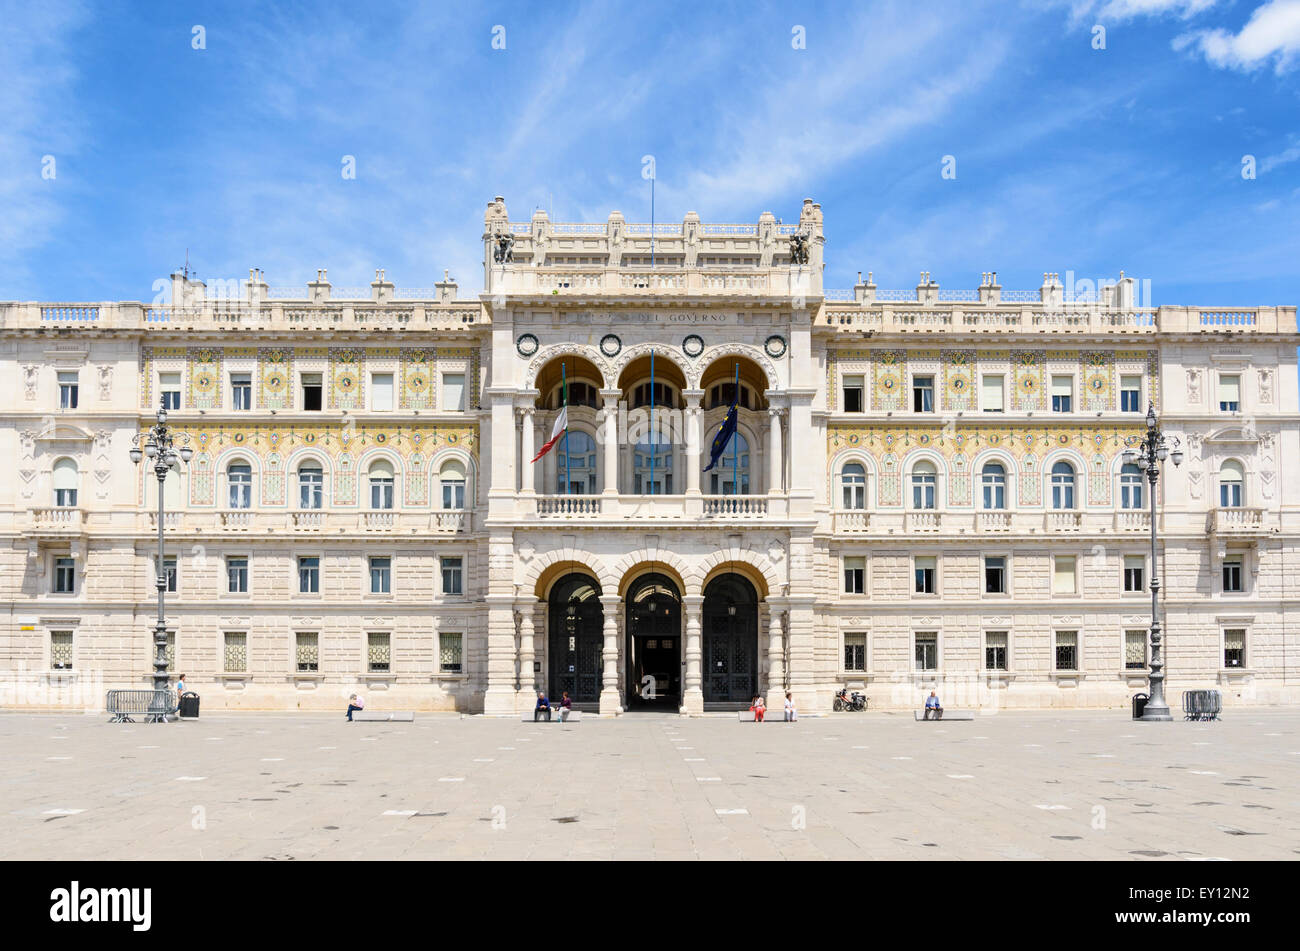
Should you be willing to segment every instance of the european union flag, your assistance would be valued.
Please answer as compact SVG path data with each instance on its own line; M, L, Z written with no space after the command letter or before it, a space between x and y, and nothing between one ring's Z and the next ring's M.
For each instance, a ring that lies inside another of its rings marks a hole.
M711 445L711 459L709 464L702 470L706 472L714 468L725 451L730 441L736 432L738 418L737 403L734 399Z

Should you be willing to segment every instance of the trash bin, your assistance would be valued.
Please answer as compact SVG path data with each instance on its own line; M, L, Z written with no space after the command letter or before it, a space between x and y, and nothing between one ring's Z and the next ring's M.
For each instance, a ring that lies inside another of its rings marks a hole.
M180 717L187 718L197 718L199 715L200 697L195 693L186 691L179 699L178 704L178 713Z
M1132 716L1134 720L1142 718L1145 707L1149 699L1149 695L1145 693L1138 693L1132 699ZM196 712L197 710L197 702L196 704Z

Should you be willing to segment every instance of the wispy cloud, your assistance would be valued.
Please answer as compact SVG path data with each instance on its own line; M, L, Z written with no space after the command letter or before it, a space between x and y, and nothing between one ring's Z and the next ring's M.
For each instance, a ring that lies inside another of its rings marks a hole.
M1173 45L1176 50L1190 49L1203 55L1208 62L1220 68L1252 71L1272 63L1277 74L1285 73L1300 63L1300 0L1268 0L1253 11L1245 25L1236 33L1220 28L1185 33L1174 39Z

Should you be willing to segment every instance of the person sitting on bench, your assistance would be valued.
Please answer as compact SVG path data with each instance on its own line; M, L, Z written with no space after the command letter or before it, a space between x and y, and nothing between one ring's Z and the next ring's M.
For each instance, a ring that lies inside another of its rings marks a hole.
M565 722L572 711L572 702L567 691L563 691L561 700L560 700L557 720L561 723Z
M925 703L925 708L924 719L941 719L943 711L936 693L933 689Z
M756 695L752 701L750 709L754 715L754 722L759 723L763 722L764 714L766 709L764 700L761 695Z
M549 722L551 718L551 707L545 692L539 690L534 713L534 722L542 718Z
M364 700L356 694L352 694L349 699L349 704L347 710L347 721L353 722L353 712L360 711L364 708Z

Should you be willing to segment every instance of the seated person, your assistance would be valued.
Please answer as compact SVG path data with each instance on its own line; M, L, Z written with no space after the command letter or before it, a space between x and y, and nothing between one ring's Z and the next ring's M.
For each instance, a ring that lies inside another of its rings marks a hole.
M936 694L933 689L925 703L925 708L924 719L941 719L943 711Z
M537 697L534 713L534 721L543 718L548 721L551 719L551 707L548 699L544 691L539 691Z
M560 703L560 709L558 713L558 722L564 723L568 718L572 711L572 702L567 691L563 691Z
M754 715L754 722L759 723L763 722L764 715L766 707L764 699L760 695L753 698L750 709Z

